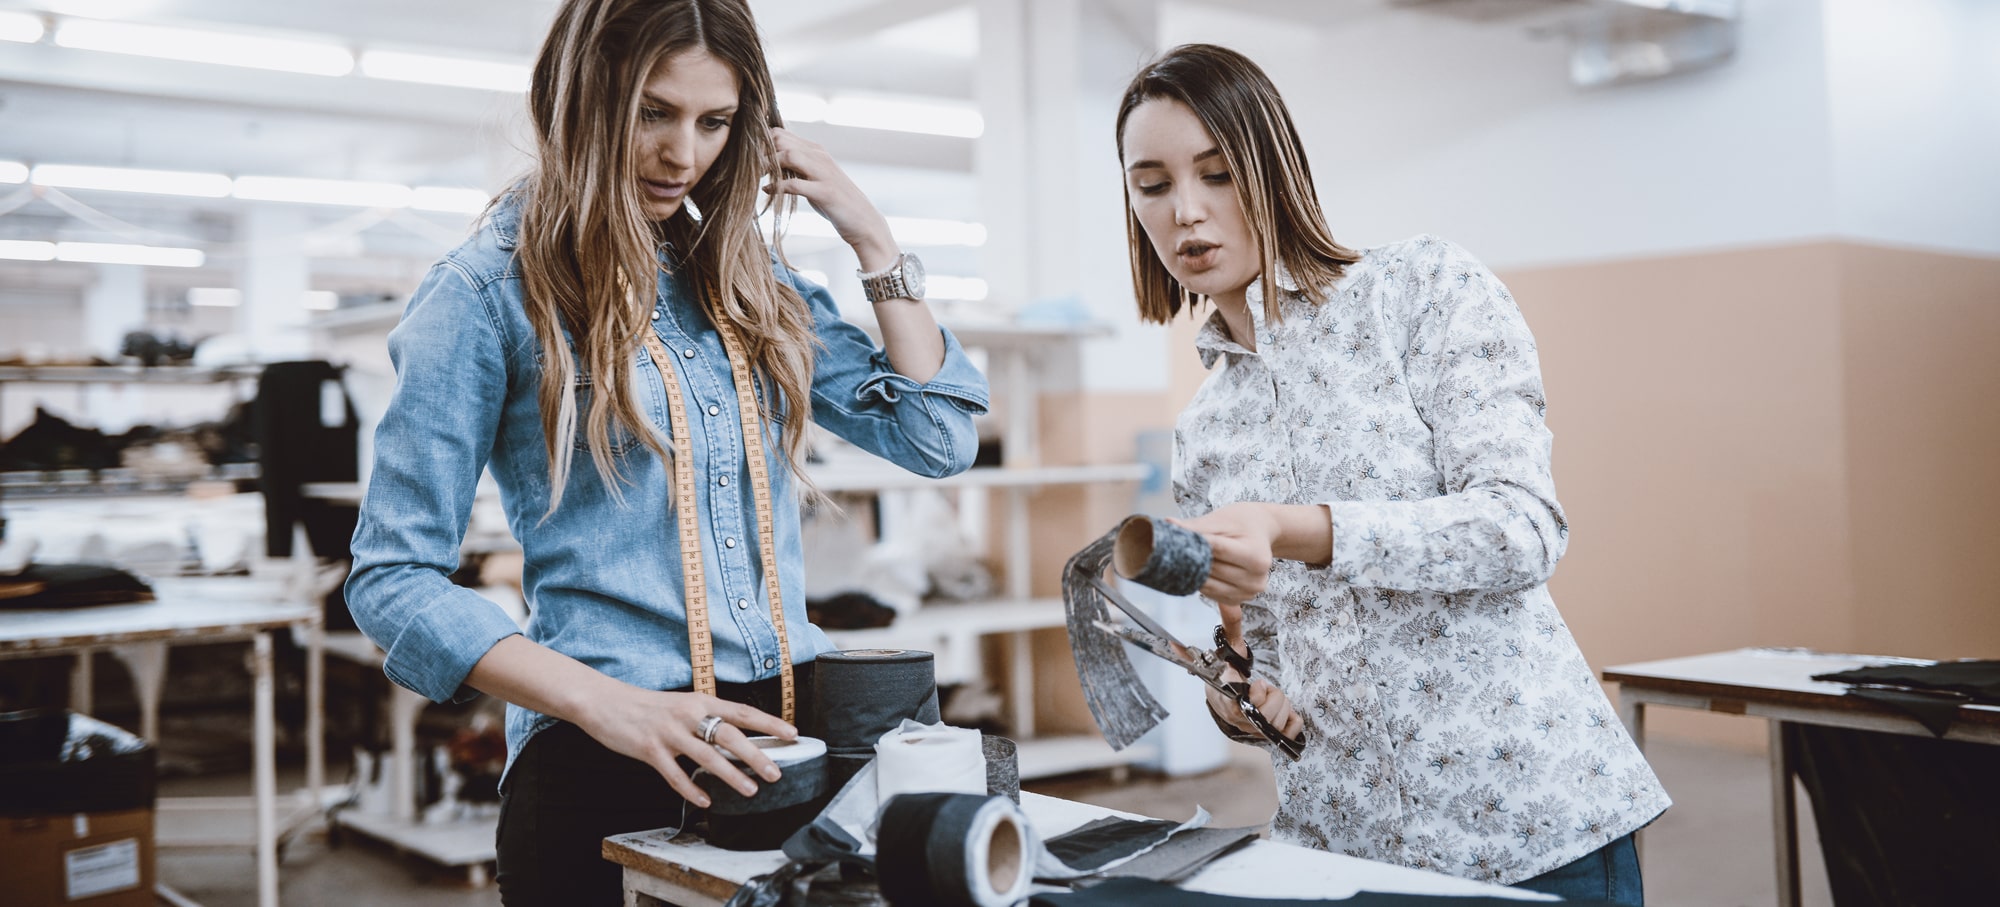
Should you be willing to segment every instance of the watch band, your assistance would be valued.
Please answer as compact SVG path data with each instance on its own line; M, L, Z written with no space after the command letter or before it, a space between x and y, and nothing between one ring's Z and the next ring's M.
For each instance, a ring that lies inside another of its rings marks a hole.
M861 281L865 296L871 304L893 299L916 298L916 294L905 278L905 265L912 257L908 252L899 254L887 268L876 272L857 271L857 276Z

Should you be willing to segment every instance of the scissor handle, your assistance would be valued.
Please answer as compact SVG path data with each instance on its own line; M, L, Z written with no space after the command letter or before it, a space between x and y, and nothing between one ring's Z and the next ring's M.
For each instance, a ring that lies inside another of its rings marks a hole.
M1303 728L1297 738L1286 736L1267 719L1249 700L1249 684L1245 682L1226 682L1224 686L1228 694L1234 697L1239 708L1265 738L1282 749L1290 758L1296 760L1302 756L1305 736Z

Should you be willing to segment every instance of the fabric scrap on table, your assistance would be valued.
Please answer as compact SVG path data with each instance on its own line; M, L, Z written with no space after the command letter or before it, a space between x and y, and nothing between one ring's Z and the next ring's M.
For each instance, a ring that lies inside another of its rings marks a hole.
M2000 704L2000 660L1964 660L1926 664L1889 664L1814 675L1811 679L1850 684L1849 695L1900 711L1919 721L1935 736L1942 738L1956 719L1960 705L1975 703Z
M1456 896L1362 892L1345 899L1272 899L1230 896L1184 890L1170 885L1147 880L1122 878L1070 893L1037 894L1030 901L1032 907L1488 907L1519 907L1524 901L1483 896ZM1610 907L1609 902L1568 900L1565 905Z

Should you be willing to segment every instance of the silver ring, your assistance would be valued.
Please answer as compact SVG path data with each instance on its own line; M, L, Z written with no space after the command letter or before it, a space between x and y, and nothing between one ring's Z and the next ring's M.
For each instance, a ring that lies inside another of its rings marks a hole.
M704 717L698 726L699 733L704 743L713 744L715 736L718 730L724 723L724 719L720 716L711 715Z

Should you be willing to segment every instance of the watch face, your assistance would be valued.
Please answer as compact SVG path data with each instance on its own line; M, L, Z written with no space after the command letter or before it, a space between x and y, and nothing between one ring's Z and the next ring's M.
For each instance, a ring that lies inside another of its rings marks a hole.
M913 254L905 254L901 266L903 281L912 298L921 299L925 297L925 271L921 260Z

